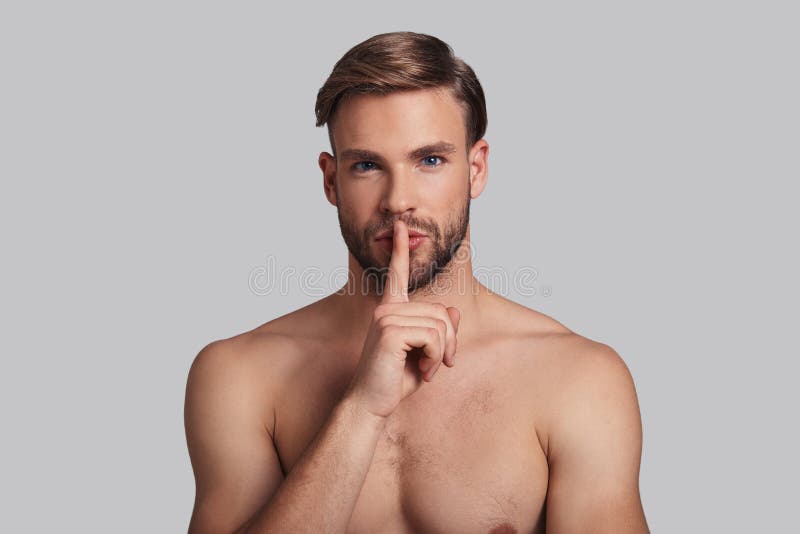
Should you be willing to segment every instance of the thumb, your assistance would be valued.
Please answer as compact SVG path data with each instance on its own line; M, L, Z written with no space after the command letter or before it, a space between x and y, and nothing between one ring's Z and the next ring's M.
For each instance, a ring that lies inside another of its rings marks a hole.
M457 307L447 307L446 310L450 317L456 332L458 331L460 321L461 317L461 314Z

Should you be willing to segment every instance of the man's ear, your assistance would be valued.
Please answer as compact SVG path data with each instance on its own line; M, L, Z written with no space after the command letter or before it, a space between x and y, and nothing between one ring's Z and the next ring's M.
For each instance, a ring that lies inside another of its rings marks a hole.
M336 160L332 155L326 152L322 152L319 156L318 162L323 174L323 183L325 196L332 205L337 206L336 185Z
M486 184L488 177L488 164L489 144L483 139L479 139L472 147L469 152L468 161L470 173L470 196L473 200L480 195Z

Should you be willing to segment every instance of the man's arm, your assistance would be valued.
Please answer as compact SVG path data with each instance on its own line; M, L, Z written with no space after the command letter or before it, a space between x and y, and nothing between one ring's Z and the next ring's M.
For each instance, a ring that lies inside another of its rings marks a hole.
M242 354L222 342L214 342L202 350L195 359L188 376L185 409L185 422L187 441L196 481L196 498L189 529L190 534L211 533L302 532L345 531L371 462L384 421L359 409L358 405L345 398L336 405L328 419L288 476L284 479L272 437L274 431L270 395L276 389L264 380L263 373L254 373Z
M549 435L548 458L550 473L547 498L546 521L547 534L597 533L638 534L649 533L640 498L638 484L642 445L641 418L633 380L625 363L611 347L596 343L592 348L577 357L560 394L558 410Z

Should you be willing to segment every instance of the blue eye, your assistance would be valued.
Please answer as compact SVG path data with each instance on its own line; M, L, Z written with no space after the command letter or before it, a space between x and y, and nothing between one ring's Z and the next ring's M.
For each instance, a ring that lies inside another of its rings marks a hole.
M368 165L375 165L374 162L366 161L360 161L362 162L358 162L353 165L353 170L359 172L371 170L375 169L373 168L375 167L367 168L363 168L359 166L363 164Z
M375 162L365 160L357 162L351 167L352 171L359 173L365 173L374 170L378 167ZM444 157L433 155L422 157L425 166L434 168L443 165L445 161Z

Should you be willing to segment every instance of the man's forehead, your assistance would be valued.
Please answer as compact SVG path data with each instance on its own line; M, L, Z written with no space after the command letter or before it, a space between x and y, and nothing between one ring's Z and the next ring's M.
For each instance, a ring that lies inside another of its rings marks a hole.
M354 95L341 102L333 124L333 132L338 152L351 149L400 152L404 153L435 144L450 144L461 150L465 142L465 113L463 108L447 90L437 89L426 89L391 93L387 95Z

